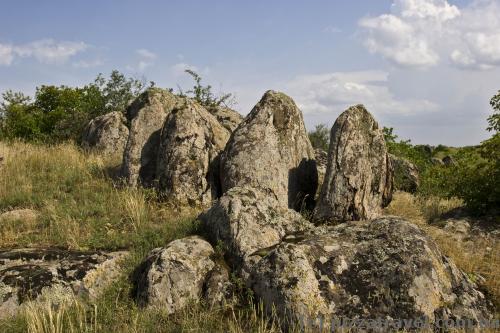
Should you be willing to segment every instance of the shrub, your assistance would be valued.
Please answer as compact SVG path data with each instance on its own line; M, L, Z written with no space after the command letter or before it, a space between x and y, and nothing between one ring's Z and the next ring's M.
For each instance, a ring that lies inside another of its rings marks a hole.
M124 111L127 105L145 88L145 84L136 79L126 77L117 71L113 71L107 81L101 74L91 83L81 88L62 86L48 86L44 85L37 87L35 97L33 101L28 97L22 94L9 91L2 94L3 101L0 105L0 138L18 138L29 141L58 142L69 140L77 141L80 137L83 129L92 118L113 111Z
M320 124L316 125L314 130L308 133L309 139L311 143L314 148L321 149L325 151L328 151L330 135L329 131L326 125L324 124Z

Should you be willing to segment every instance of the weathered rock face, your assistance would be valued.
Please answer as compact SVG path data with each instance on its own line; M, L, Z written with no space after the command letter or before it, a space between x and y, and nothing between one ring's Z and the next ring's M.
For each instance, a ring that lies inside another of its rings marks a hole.
M97 252L66 251L58 249L24 248L25 249L6 250L0 251L0 318L16 314L23 302L29 299L36 300L42 294L57 296L62 293L69 295L87 295L95 298L120 272L119 261L125 257L127 253L123 251L107 253Z
M321 149L315 149L315 157L316 165L318 176L318 187L316 195L318 196L320 192L324 179L326 172L327 165L328 161L328 153L325 151Z
M128 139L129 131L126 125L126 120L121 112L113 112L97 117L89 122L82 136L82 145L84 148L91 149L107 154L116 154L123 155L124 150Z
M433 157L434 158L430 158L432 159L430 160L433 165L444 165L444 163L441 159Z
M167 91L156 88L150 88L139 96L127 109L127 119L130 124L130 131L125 150L123 159L122 174L129 186L136 186L140 184L147 187L152 186L156 177L157 155L158 148L160 144L160 135L161 129L168 114L184 100Z
M244 117L237 112L227 107L221 106L216 107L212 107L207 109L212 115L216 117L217 121L225 128L232 133L242 121Z
M448 156L443 157L442 161L445 166L451 166L456 164L455 160L452 156L446 155Z
M414 164L403 158L397 157L391 154L389 154L392 165L394 169L394 189L402 191L411 193L415 193L420 185L419 174L419 170Z
M160 307L169 313L173 313L183 308L191 302L199 300L205 290L209 290L205 294L216 298L215 302L222 298L226 291L229 281L225 281L224 277L229 275L223 273L223 267L214 261L214 250L210 244L197 236L193 236L176 240L170 243L164 248L158 248L153 250L142 264L134 273L134 282L136 286L136 298L139 306L149 306Z
M285 238L293 238L296 233L312 227L300 214L293 210L283 207L271 191L267 192L248 187L234 187L226 192L213 207L201 215L200 219L204 222L214 244L221 242L225 245L230 263L244 276L249 268L274 246L278 244Z
M441 254L436 244L420 229L407 221L394 217L384 217L372 221L345 223L332 227L323 226L309 232L298 242L284 241L256 264L249 283L256 296L263 300L265 306L270 312L273 304L281 317L291 322L308 322L323 317L326 326L331 318L416 318L427 317L431 324L440 319L473 319L477 320L491 318L487 302L483 294L475 289L475 285L450 261Z
M163 127L158 154L157 166L158 186L159 191L167 200L180 205L206 206L218 198L220 191L220 178L219 171L220 161L219 156L228 141L230 134L209 112L194 102L186 102L186 104L172 111L168 116Z
M309 141L303 122L302 114L291 98L281 93L269 91L264 94L261 100L233 133L222 156L221 171L221 178L223 193L236 186L247 187L271 191L277 198L279 203L286 207L300 209L304 202L312 202L317 186L317 173L314 158L314 151Z
M314 217L316 221L331 221L335 222L344 221L369 219L380 216L382 207L386 206L390 201L392 194L392 169L388 155L383 134L377 123L368 111L361 104L350 108L339 116L331 130L327 169Z

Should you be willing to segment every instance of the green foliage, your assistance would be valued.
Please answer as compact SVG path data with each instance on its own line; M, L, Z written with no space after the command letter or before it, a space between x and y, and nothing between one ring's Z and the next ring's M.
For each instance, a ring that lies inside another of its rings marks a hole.
M321 149L325 151L328 151L330 136L330 132L325 124L319 124L317 125L316 125L314 130L308 133L309 139L311 143L314 148Z
M392 154L398 157L404 158L408 160L414 164L418 167L420 171L424 170L431 165L430 161L431 155L428 150L426 150L425 146L416 146L412 145L410 140L403 140L397 141L398 137L394 132L393 128L384 127L383 131L388 150Z
M476 147L451 148L440 145L431 150L423 146L412 146L409 141L396 141L397 136L393 134L393 128L384 128L384 133L389 151L397 156L406 158L419 167L421 184L418 192L423 196L457 197L462 199L471 212L481 214L498 211L500 205L500 92L489 101L493 108L493 114L488 119L489 126L487 130L496 132L493 136ZM447 166L435 165L429 162L432 157L442 156L444 154L452 154L455 161L454 165Z
M194 80L195 84L192 89L187 91L184 93L181 88L179 94L181 96L189 96L202 105L209 108L217 107L223 105L228 106L234 103L233 96L231 93L224 93L218 96L213 93L211 85L203 86L201 83L202 79L201 76L194 71L186 68L185 72L191 76Z
M497 94L491 98L490 103L494 111L493 116L492 114L489 118L488 116L488 123L489 125L487 129L490 131L500 132L500 89Z
M105 79L101 74L91 83L83 87L51 86L44 85L37 87L34 101L22 94L9 91L2 94L3 101L0 105L0 138L18 138L29 141L56 142L67 140L77 141L87 123L94 117L114 111L124 111L128 104L144 90L145 84L137 79L127 78L117 71L112 71L109 79Z

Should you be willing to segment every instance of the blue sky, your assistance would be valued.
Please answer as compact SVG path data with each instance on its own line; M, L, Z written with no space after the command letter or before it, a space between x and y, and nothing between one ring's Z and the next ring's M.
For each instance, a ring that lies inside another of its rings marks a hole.
M234 107L243 114L247 114L266 90L273 89L287 92L303 110L307 127L312 129L317 122L332 125L337 116L351 104L364 103L382 125L394 127L399 135L416 143L459 145L476 144L487 137L486 118L491 112L488 101L500 88L500 6L499 0L446 1L442 0L348 1L40 1L5 0L0 11L0 90L13 89L32 94L36 86L42 84L82 85L92 80L100 72L107 74L113 69L154 81L161 87L189 87L190 81L182 71L187 68L194 69L218 90L235 93L238 104Z

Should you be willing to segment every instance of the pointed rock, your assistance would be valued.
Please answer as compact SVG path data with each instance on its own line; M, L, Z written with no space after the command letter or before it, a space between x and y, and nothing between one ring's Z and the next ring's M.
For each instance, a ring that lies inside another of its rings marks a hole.
M221 173L221 178L223 193L236 186L249 186L259 189L270 190L284 207L301 208L305 202L309 203L313 201L317 183L317 174L314 158L314 151L308 139L301 112L291 98L282 93L272 91L268 91L234 132L229 141L222 156Z
M340 115L333 126L331 132L327 168L318 203L315 210L314 219L318 222L337 222L370 219L380 216L382 208L390 202L392 195L392 167L388 155L383 134L373 117L361 104L350 108Z
M220 162L219 157L229 138L230 132L219 123L216 118L205 109L193 101L187 101L184 105L172 111L168 116L163 127L158 152L157 171L159 192L168 201L183 206L207 206L219 197L220 190L220 179L219 172Z
M143 186L151 187L156 177L157 153L160 141L160 132L165 120L167 116L176 106L182 99L166 90L155 88L150 88L139 96L127 109L127 118L130 124L130 132L124 154L122 169L122 174L126 182L130 186L144 185Z

